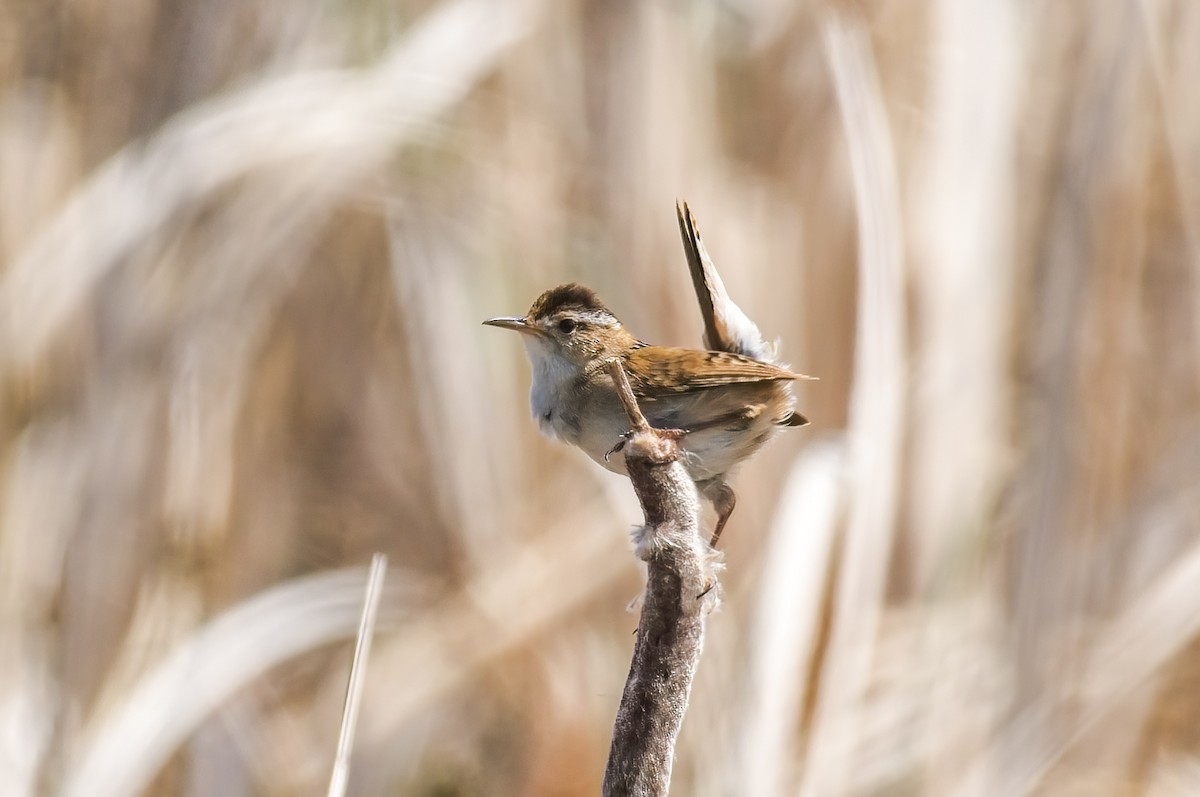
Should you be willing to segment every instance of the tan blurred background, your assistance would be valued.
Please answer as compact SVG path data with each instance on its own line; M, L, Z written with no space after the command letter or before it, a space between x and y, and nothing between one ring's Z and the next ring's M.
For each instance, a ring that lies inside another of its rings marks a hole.
M626 534L641 515L627 483L537 433L527 414L528 368L518 341L478 322L523 311L542 289L574 279L595 287L635 334L655 342L697 346L701 330L675 226L674 199L688 199L732 294L799 370L822 377L798 390L811 427L787 434L737 474L738 508L725 535L724 608L715 616L677 752L675 795L1200 795L1200 251L1200 6L1186 0L1093 4L979 0L911 2L347 0L0 0L0 795L308 795L325 791L368 559L381 550L392 563L350 775L352 795L596 795L631 647L640 574Z

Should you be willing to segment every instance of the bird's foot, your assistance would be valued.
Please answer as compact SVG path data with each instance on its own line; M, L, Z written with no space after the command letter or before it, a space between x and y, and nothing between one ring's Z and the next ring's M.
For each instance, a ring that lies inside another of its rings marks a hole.
M635 432L635 430L631 430L621 434L618 441L604 456L605 463L609 461L611 456L622 451ZM678 429L660 429L654 426L653 430L656 435L674 440L678 440L688 434L690 430Z
M621 434L618 441L609 451L604 454L605 463L609 461L611 456L622 451L632 434L632 430Z

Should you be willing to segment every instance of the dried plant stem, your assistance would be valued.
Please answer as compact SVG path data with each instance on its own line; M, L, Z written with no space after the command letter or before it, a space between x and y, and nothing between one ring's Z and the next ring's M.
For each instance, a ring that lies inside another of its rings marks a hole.
M816 698L810 739L799 793L808 797L843 794L855 769L851 749L844 741L863 732L863 698L868 692L893 543L904 410L905 338L903 242L895 152L868 32L859 20L833 15L824 24L824 39L845 132L855 192L859 243L859 291L853 390L849 409L847 518L833 607L834 615L821 671L833 677L822 677Z
M345 794L349 771L350 754L353 747L354 733L365 680L366 662L369 655L387 564L386 555L377 552L373 557L367 583L362 614L350 671L336 755L328 791L328 797L341 797Z
M602 791L603 797L667 795L676 739L680 729L703 644L705 616L716 605L716 555L698 534L698 499L695 487L678 460L678 433L651 428L640 411L619 361L608 364L633 428L624 450L628 472L645 514L646 525L635 533L638 556L648 563L647 582L631 666L616 718Z
M280 584L234 606L193 633L143 677L120 704L96 718L77 760L72 760L57 793L69 797L124 797L145 792L156 774L198 726L235 693L274 666L319 647L349 637L361 608L361 569L316 574Z

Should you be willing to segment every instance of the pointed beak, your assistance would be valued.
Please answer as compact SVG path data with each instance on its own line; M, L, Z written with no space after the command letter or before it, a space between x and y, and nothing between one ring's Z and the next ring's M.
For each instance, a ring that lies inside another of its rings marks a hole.
M508 329L510 329L520 332L530 334L540 334L541 330L538 327L528 324L525 317L498 317L486 320L482 324Z

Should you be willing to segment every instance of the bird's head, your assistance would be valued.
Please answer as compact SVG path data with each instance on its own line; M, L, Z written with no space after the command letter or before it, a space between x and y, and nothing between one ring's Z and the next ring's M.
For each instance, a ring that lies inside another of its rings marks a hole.
M492 318L482 323L521 332L531 358L548 357L564 360L571 365L582 369L620 354L636 342L592 289L571 282L544 292L533 304L526 316Z

